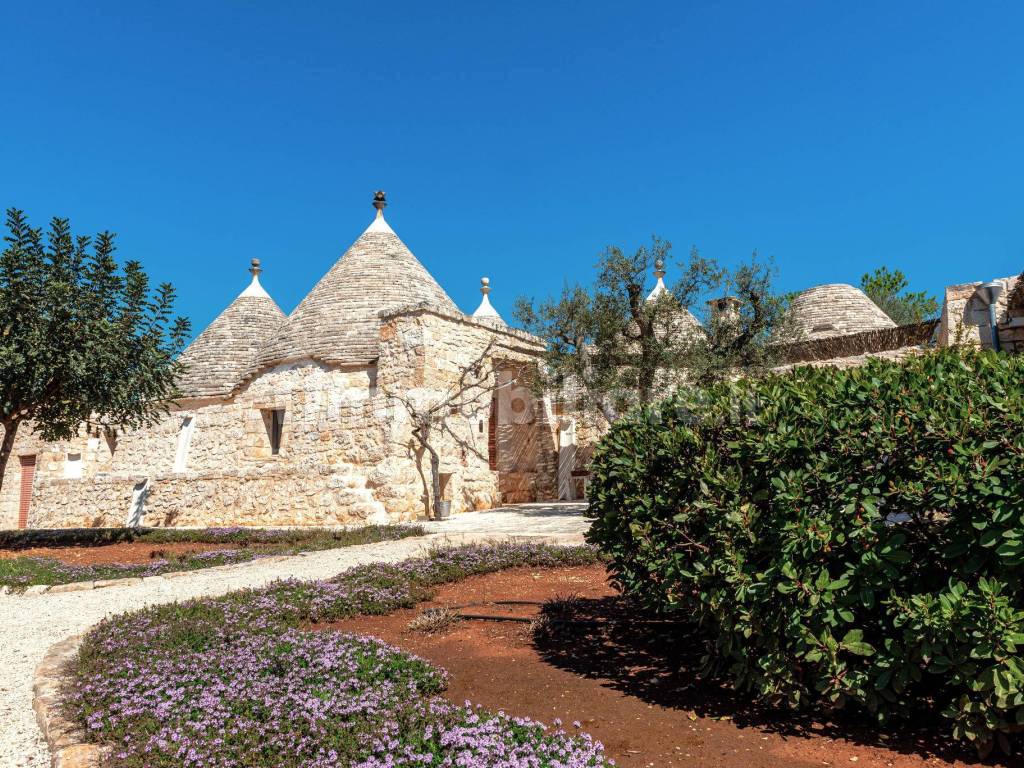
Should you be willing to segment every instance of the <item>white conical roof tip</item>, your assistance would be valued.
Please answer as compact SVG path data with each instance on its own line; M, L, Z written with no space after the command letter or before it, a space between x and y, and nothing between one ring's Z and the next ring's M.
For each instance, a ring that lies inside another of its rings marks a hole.
M269 295L262 286L259 280L259 276L263 270L260 265L261 261L255 258L251 260L251 265L249 271L252 276L252 279L249 285L240 295L240 297L251 297L270 298Z
M488 320L505 325L504 321L499 314L490 303L488 294L491 292L490 281L488 277L482 277L480 290L482 295L482 299L479 306L472 316L474 319L483 320Z
M395 234L384 218L383 209L387 206L386 195L384 191L379 190L374 193L373 205L376 210L376 215L374 220L364 233L381 232Z
M646 301L651 301L655 300L667 292L667 289L663 279L665 275L664 264L664 260L658 259L655 262L655 268L654 273L657 280L656 284L654 288L647 297Z

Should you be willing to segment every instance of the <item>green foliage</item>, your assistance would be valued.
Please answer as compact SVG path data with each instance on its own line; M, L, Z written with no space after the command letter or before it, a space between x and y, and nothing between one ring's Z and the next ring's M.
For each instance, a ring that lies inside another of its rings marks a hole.
M653 608L691 616L707 635L706 670L765 700L800 707L822 702L870 713L883 722L932 709L950 719L955 737L972 741L984 752L997 743L1007 749L1024 719L1024 358L951 348L896 363L876 361L854 370L800 368L784 375L722 383L671 399L617 422L594 454L590 514L595 520L589 536L611 559L615 582Z
M909 283L905 275L899 270L891 271L884 266L877 269L874 273L864 274L861 280L861 289L898 325L904 325L924 322L937 316L939 309L937 301L925 292L906 292Z
M785 319L785 303L771 292L772 269L754 256L731 274L694 250L672 270L677 277L658 298L650 301L651 275L671 261L671 243L654 237L650 246L642 246L630 255L617 247L608 247L599 257L593 286L567 285L559 297L536 302L521 296L516 303L515 318L524 328L546 340L547 387L568 387L581 399L580 405L598 407L609 419L633 403L648 403L682 381L712 381L740 370L748 374L765 369L773 360L770 340ZM692 310L713 292L732 293L734 311L708 317L703 329L697 326Z
M169 283L152 290L140 263L128 260L121 269L114 258L114 235L105 231L94 238L73 235L66 219L53 218L45 241L41 230L30 226L21 210L7 210L7 246L0 256L0 420L4 433L0 456L0 480L19 425L29 421L45 440L68 439L85 423L98 428L135 427L150 423L165 410L165 402L175 394L174 381L180 369L174 358L188 337L189 325L183 318L171 319L175 291Z

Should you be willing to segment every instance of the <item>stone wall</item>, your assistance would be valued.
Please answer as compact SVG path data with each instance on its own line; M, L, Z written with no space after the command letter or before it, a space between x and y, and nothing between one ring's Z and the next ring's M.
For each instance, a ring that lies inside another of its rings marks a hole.
M987 307L978 290L983 282L972 282L946 287L942 317L939 334L939 343L944 346L963 344L968 344L991 347L992 343ZM998 322L1000 326L1000 341L1006 340L1004 347L1016 347L1022 333L1020 329L1024 327L1024 317L1015 312L1008 312L1008 300L1020 277L1007 277L996 281L1003 285L1003 291L996 304Z
M143 495L141 524L154 526L253 525L326 525L417 519L428 513L429 461L414 439L408 414L390 393L412 394L427 400L441 396L492 341L492 366L507 376L534 365L541 347L535 339L519 332L497 329L456 316L412 308L383 317L377 365L342 368L307 359L264 370L229 398L181 401L152 427L121 433L114 439L82 431L73 441L42 442L25 429L19 436L14 453L37 455L37 473L29 520L30 527L124 526ZM549 404L534 397L527 381L518 380L497 390L498 468L490 470L488 448L493 391L488 383L477 398L446 417L446 428L437 441L446 496L455 512L493 507L503 502L554 498L557 452ZM7 470L0 500L0 526L16 527L20 467L15 455ZM277 408L285 412L279 453L271 452L269 412ZM81 477L68 478L69 455L80 456ZM184 426L192 419L186 459L180 464Z
M771 369L775 372L784 372L800 366L821 367L830 367L844 369L859 367L864 365L872 359L878 359L892 361L898 361L914 355L925 353L933 347L922 345L915 345L896 349L818 360L807 361L782 365Z
M260 471L230 471L130 477L118 476L87 481L63 479L42 480L37 484L30 522L32 528L77 527L116 527L128 524L136 491L145 482L140 523L154 527L255 526L329 526L387 521L379 513L379 506L352 475L325 467L301 470L283 467L273 467Z
M419 307L414 307L382 317L381 342L378 369L381 395L399 391L420 405L435 402L454 387L461 374L491 344L490 362L482 366L487 378L456 414L448 414L437 438L441 475L445 477L443 496L452 502L453 512L489 508L500 504L556 498L557 445L549 405L532 392L530 374L542 349L538 341L526 334ZM406 409L392 402L392 431L388 441L391 457L370 477L372 486L378 477L391 480L376 491L389 510L415 508L425 515L430 484L429 456L418 447ZM497 470L490 470L488 441L493 398L496 402Z
M337 524L386 519L385 508L375 500L358 465L383 459L383 427L373 428L372 383L376 373L370 368L342 370L311 361L301 361L267 370L231 399L183 401L152 427L118 434L115 441L82 432L75 440L37 444L37 476L29 522L33 528L125 524L136 487L146 480L144 525L191 525L226 524L279 525ZM285 409L285 422L279 454L272 454L265 411L274 408ZM184 419L195 420L182 471L174 471ZM66 479L69 454L81 454L82 478ZM17 522L5 513L5 524L12 526ZM19 439L18 451L32 450ZM5 481L5 501L9 490Z

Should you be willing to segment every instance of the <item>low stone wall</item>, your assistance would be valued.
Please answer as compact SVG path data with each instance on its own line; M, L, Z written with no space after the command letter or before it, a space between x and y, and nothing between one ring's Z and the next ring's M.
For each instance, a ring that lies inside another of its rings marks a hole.
M138 523L153 527L176 526L327 526L385 521L375 517L381 508L368 491L358 487L358 480L345 472L322 467L306 469L281 468L257 472L229 471L158 476L149 479L143 501L143 513ZM32 528L115 527L128 523L134 492L145 477L121 476L88 480L43 480L36 485L29 523ZM413 515L389 515L394 522L413 519Z
M1024 353L1024 309L1011 311L1005 322L1000 324L998 330L1001 349L1008 352Z
M823 360L816 360L779 366L772 370L776 372L785 372L801 366L818 367L827 367L841 369L857 368L864 365L873 359L893 361L898 361L914 355L923 354L932 348L925 346L912 346L898 349Z
M85 635L75 635L51 647L38 667L33 680L33 707L40 730L50 750L52 768L98 768L112 750L87 741L88 737L84 730L75 723L66 719L60 712L59 705L60 690L65 667L76 655Z

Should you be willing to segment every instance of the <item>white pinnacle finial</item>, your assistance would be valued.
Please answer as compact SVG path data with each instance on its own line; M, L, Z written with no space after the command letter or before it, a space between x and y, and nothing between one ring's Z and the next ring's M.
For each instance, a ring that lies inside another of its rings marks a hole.
M259 276L262 272L260 259L251 259L251 265L249 271L252 276L252 280L250 284L240 295L253 297L270 298L269 295L261 285L259 280Z
M395 233L387 223L384 217L383 210L387 205L386 196L383 191L379 190L374 194L373 205L376 210L376 215L374 220L364 233L376 232Z
M655 268L654 273L657 280L656 285L647 297L646 301L653 301L657 299L667 292L663 279L665 275L664 261L660 258L655 261Z
M504 321L490 303L488 295L491 291L490 282L488 277L482 277L480 290L482 295L482 299L479 306L472 316L474 319L488 321L495 324L506 325Z

